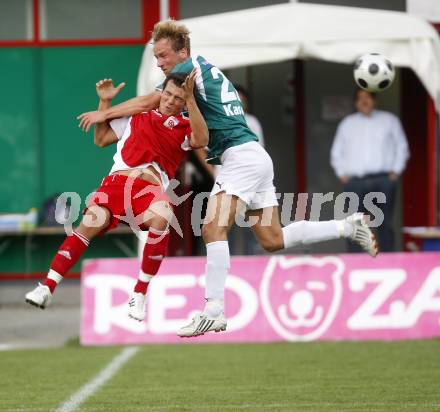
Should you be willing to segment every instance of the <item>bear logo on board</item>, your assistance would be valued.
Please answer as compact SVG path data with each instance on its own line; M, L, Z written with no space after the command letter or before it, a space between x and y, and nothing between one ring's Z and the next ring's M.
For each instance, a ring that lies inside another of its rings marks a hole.
M342 275L344 271L344 264L342 260L336 257L300 257L290 258L281 256L271 258L265 270L260 287L260 297L263 310L271 326L280 336L289 341L307 341L314 340L324 335L332 323L338 312L342 297Z

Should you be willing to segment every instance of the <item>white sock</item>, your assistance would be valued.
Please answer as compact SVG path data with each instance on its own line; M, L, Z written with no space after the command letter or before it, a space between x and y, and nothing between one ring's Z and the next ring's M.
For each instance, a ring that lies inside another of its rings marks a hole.
M213 319L217 318L220 314L224 312L224 300L222 299L206 299L205 307L203 311L207 315L209 319Z
M351 225L346 224L345 220L335 220L319 222L311 221L304 221L306 220L292 223L282 228L284 243L284 247L288 248L293 246L310 244L333 239L337 239L341 237L348 237L347 233L346 226L350 226L349 230L352 232Z
M150 281L154 276L146 273L141 270L140 269L138 279L143 282L145 283L149 283Z
M50 269L48 273L47 278L52 280L56 282L58 284L63 280L63 276L62 276L57 272L52 269Z
M226 279L230 266L230 256L228 242L226 241L217 241L206 244L207 254L205 298L206 296L207 302L205 308L208 312L208 316L217 317L223 310L224 292Z

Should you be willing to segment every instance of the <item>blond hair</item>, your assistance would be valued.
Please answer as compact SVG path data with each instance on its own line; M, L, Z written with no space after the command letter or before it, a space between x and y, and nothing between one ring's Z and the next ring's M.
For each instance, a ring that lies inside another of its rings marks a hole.
M167 39L171 41L172 46L173 50L177 52L185 47L190 55L190 42L189 31L185 25L177 23L176 21L170 19L168 20L162 21L155 24L152 35L154 42L158 41L162 39Z

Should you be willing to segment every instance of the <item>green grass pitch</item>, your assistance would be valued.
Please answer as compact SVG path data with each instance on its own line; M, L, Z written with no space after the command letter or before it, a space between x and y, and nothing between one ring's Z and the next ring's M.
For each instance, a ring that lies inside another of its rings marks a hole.
M118 373L79 407L81 411L309 411L440 411L440 340L429 341L379 342L247 344L235 345L191 345L185 341L180 345L146 345L120 369ZM72 344L60 349L22 350L0 352L0 411L53 411L98 373L121 351L122 347L85 348Z

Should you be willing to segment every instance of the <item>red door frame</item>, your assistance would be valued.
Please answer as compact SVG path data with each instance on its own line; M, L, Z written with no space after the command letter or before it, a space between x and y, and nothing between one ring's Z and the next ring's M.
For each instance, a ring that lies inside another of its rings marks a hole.
M402 122L407 133L411 153L411 157L406 171L403 178L403 226L438 226L438 132L437 115L434 102L414 73L405 68L402 72L401 90L402 94L401 101L401 112ZM435 28L440 34L440 24L435 24Z
M430 226L438 226L438 194L439 196L438 189L438 141L438 115L436 111L435 104L432 98L428 96L427 120L428 136L428 186L433 189L428 192L428 204L430 205L428 213L428 222ZM440 24L433 24L439 35L440 37Z
M403 226L437 226L438 196L437 159L437 116L434 103L415 74L410 69L403 69L401 79L401 119L408 138L411 156L406 170L403 177Z
M438 149L437 112L436 114L435 104L432 98L428 95L427 100L427 145L428 143L427 151L428 163L427 161L428 177L427 175L428 183L428 191L427 195L428 209L428 216L427 218L428 226L437 226L438 222L438 154L437 156Z
M307 159L305 129L305 94L304 63L302 60L296 59L294 62L294 80L295 118L295 151L296 173L296 193L307 193L307 167L306 163Z

